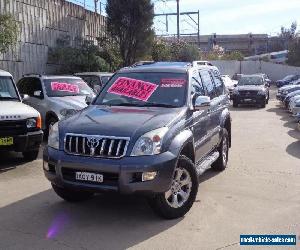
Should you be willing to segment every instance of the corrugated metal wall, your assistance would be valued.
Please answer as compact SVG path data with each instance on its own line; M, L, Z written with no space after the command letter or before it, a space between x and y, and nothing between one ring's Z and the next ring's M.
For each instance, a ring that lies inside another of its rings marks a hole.
M292 74L300 74L300 67L295 67L286 65L276 64L268 62L258 61L226 61L219 60L215 61L211 62L220 69L221 74L226 74L232 76L236 73L248 74L263 73L268 74L271 80L275 81L281 79L287 75Z
M0 69L6 70L12 73L17 81L23 74L30 73L55 73L60 66L47 63L48 55L48 48L56 45L57 38L64 36L70 36L72 42L79 38L94 40L98 37L105 34L105 17L90 11L86 10L82 7L63 0L0 0L0 13L10 13L14 15L20 26L20 33L17 45L4 55L0 55Z

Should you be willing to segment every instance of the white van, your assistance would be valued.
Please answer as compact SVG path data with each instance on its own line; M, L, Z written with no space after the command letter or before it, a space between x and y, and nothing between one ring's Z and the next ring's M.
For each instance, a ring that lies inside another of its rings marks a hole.
M211 62L207 61L193 61L192 63L193 67L197 67L199 69L209 69L213 71L214 75L218 77L220 76L220 72L218 68L219 67L214 66Z
M0 69L0 151L12 151L21 152L26 160L34 160L38 157L39 149L43 139L43 133L41 129L41 117L38 111L22 103L22 100L14 82L11 74Z

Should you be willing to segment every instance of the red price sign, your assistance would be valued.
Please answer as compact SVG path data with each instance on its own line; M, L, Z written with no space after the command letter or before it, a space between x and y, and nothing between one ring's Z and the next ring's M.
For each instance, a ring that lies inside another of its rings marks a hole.
M148 82L143 81L141 80L133 79L125 77L119 77L114 83L108 90L109 93L112 93L117 95L124 96L132 98L146 102L151 96L157 88L158 86L155 84Z
M51 82L51 87L52 91L62 91L66 92L77 93L75 94L79 93L79 87L77 85L73 84L64 83L56 82Z
M179 88L184 87L182 86L186 84L186 79L161 79L161 87L170 88Z

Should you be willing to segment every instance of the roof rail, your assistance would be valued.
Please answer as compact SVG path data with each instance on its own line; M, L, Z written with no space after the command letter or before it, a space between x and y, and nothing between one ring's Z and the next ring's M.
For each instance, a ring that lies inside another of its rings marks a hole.
M42 75L37 73L25 73L27 74L23 74L22 77L29 76L37 76L42 77Z

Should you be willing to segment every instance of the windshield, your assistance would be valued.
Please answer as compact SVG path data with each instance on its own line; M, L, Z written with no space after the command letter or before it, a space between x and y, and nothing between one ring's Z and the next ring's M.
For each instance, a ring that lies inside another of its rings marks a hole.
M80 79L64 78L61 78L57 79L48 79L44 81L46 92L49 97L55 97L74 96L84 96L93 95L93 91L92 90L84 81Z
M285 77L284 76L283 80L289 80L295 76L293 75L289 75Z
M258 76L247 76L249 77L244 76L239 80L238 85L261 85L263 84L263 80L262 77Z
M10 100L11 99L15 99L19 100L19 99L15 86L11 77L7 77L3 76L1 77L0 78L0 100L4 100L6 99Z
M184 105L186 101L187 82L187 74L179 73L158 73L142 72L140 73L123 73L117 74L109 81L100 94L95 102L96 105L126 106L149 106L172 107L180 107Z

